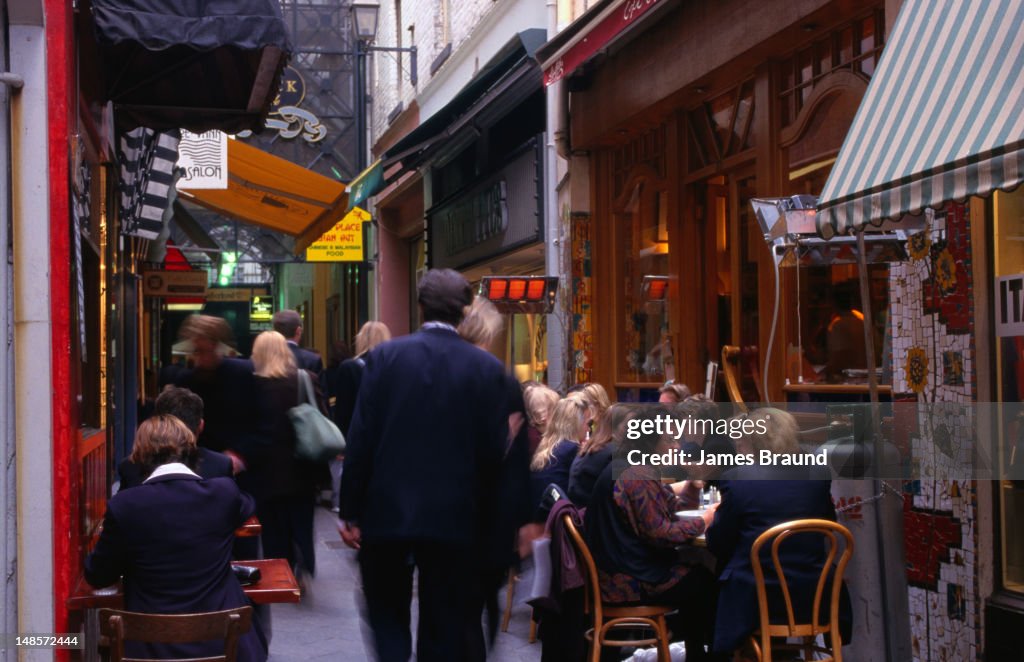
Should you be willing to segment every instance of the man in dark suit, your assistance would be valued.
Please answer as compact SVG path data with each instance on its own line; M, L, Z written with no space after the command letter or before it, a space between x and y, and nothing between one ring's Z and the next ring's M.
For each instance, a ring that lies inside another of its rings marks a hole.
M299 346L303 332L302 319L298 312L294 310L283 310L276 312L273 316L273 329L284 336L295 358L297 367L310 371L319 377L323 369L322 359L318 353L303 348Z
M374 635L377 655L382 662L406 661L411 657L410 610L413 570L418 569L419 623L416 658L421 662L455 662L484 656L475 643L467 646L467 627L481 628L481 610L474 597L482 546L488 535L494 488L506 445L508 418L503 367L495 357L461 339L455 330L472 298L470 286L460 274L451 270L431 270L421 280L417 294L425 323L418 332L380 345L369 353L349 434L341 487L339 530L345 542L358 550L368 619Z
M198 439L204 427L203 412L203 402L201 398L187 389L168 385L157 398L154 404L153 415L171 415L182 421ZM233 477L233 463L227 455L205 448L199 447L195 471L203 478L226 477ZM130 458L126 458L118 467L121 490L140 485L145 479L139 466L132 462Z

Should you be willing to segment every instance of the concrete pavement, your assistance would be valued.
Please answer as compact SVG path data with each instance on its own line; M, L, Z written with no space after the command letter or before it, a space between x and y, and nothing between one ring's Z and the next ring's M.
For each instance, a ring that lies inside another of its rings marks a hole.
M270 662L311 662L317 660L368 662L373 660L372 647L364 633L364 625L360 615L361 592L355 552L342 544L335 527L336 514L318 506L315 518L315 537L318 573L303 601L298 605L280 604L272 606L273 635ZM541 655L541 643L528 644L530 609L523 601L526 591L524 587L518 593L508 634L499 632L489 659L498 662L538 662ZM504 606L504 591L498 604Z

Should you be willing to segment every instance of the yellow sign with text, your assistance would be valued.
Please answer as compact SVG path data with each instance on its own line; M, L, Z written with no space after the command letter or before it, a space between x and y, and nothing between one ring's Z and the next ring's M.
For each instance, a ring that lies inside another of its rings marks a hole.
M362 209L357 207L351 210L346 216L306 249L306 262L358 262L364 260L363 239L363 223L371 220L370 214Z

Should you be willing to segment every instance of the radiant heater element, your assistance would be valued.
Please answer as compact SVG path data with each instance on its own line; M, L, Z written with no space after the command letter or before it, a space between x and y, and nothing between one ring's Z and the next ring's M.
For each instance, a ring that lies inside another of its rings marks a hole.
M550 313L553 308L559 281L558 277L536 276L520 276L508 277L486 276L481 281L479 293L494 303L504 313Z

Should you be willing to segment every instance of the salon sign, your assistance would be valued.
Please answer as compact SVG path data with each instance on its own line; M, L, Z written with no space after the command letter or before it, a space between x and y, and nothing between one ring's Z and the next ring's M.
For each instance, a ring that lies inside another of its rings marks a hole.
M997 337L1009 337L1024 336L1024 274L997 277L995 284L995 311L996 333Z

